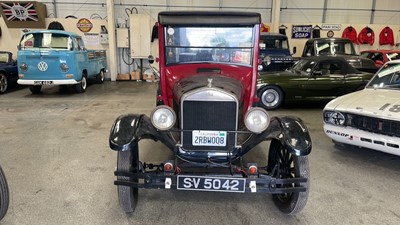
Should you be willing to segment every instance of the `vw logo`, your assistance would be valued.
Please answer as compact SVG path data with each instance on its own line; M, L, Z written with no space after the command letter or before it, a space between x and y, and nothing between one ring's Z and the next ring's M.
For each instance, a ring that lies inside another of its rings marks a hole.
M38 63L38 69L41 71L46 71L48 68L48 64L45 62L42 61Z

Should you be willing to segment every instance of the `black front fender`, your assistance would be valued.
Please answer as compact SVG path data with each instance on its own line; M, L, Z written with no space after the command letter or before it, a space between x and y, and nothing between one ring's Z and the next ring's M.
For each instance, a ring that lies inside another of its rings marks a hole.
M170 150L174 149L175 144L172 138L167 132L163 132L159 131L152 125L148 116L141 114L128 114L119 116L114 122L111 129L109 139L109 144L111 149L118 151L124 151L129 150L132 145L136 145L141 139L151 139L155 141L160 141L164 143Z
M260 143L267 140L275 139L279 140L282 144L288 148L291 153L297 156L302 156L307 155L311 152L312 144L310 135L308 129L300 118L290 117L273 117L268 128L263 132L259 134L253 134L242 146L243 155Z

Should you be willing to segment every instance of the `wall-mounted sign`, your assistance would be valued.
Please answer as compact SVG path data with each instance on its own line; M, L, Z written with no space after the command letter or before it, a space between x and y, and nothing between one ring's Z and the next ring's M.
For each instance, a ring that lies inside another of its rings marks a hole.
M330 29L327 33L327 36L328 38L332 38L334 36L334 32L331 30Z
M322 24L322 30L327 30L340 31L341 29L341 24Z
M88 32L93 28L93 24L90 22L91 21L85 18L83 18L78 21L76 27L77 25L77 27L80 31L86 33L84 32Z
M8 1L4 2L0 2L1 16L3 17L6 24L8 28L45 28L45 18L47 14L46 7L43 3L33 2L26 2Z
M293 25L292 28L292 39L307 38L311 38L312 29L312 25Z
M270 32L270 26L266 25L268 24L262 23L261 24L260 32Z

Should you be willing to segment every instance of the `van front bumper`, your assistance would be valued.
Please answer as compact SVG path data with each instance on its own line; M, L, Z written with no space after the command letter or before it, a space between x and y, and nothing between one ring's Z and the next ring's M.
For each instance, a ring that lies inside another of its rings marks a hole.
M18 79L17 83L20 85L71 85L81 83L73 79L69 79L53 80L34 80Z

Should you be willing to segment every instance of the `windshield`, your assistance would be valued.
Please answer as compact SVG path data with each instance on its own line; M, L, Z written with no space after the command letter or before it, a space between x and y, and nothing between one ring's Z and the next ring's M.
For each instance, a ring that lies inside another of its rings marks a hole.
M289 49L288 41L286 38L282 38L267 36L260 36L260 49Z
M295 73L307 75L312 70L316 63L314 61L303 59L301 59L292 66L290 70Z
M400 59L400 54L395 52L391 53L389 53L388 52L387 57L389 61Z
M165 30L166 60L166 64L212 61L215 62L224 62L251 65L252 61L253 43L253 28L241 27L166 27Z
M333 41L329 42L317 42L316 45L316 54L319 55L333 55L337 54L348 55L356 55L354 48L351 42L336 42Z
M371 80L367 86L367 87L372 88L385 88L390 89L395 88L400 89L400 64L385 64Z
M21 49L26 49L33 50L41 48L52 48L56 49L67 50L71 49L72 45L72 42L70 36L62 34L46 33L36 33L32 34L28 34L24 35L21 41L20 45Z

